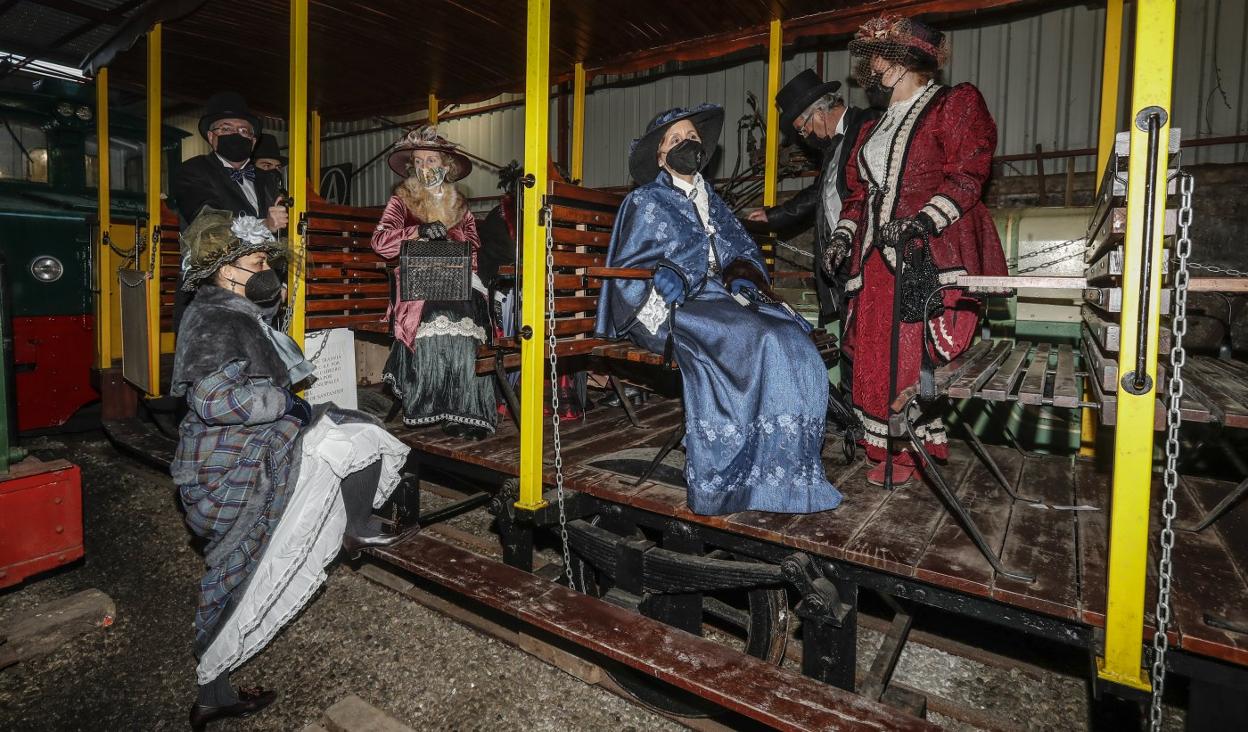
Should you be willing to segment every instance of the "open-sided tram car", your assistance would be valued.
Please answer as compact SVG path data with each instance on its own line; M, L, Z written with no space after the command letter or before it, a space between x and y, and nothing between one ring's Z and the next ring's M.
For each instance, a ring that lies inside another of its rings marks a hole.
M397 111L416 77L443 98L480 98L520 86L519 63L525 58L524 91L544 103L526 106L523 268L510 272L523 296L520 336L483 347L477 371L498 374L517 420L476 443L424 430L395 429L414 449L413 470L457 476L482 488L458 508L420 515L410 504L398 517L427 523L486 502L497 518L505 565L474 556L425 534L375 557L605 656L614 662L767 724L786 728L921 727L914 700L890 693L889 678L916 611L931 606L1084 649L1094 661L1095 692L1133 700L1158 692L1167 671L1190 679L1189 728L1227 729L1248 727L1247 513L1236 503L1246 484L1180 476L1173 460L1155 461L1155 444L1173 459L1181 426L1195 421L1248 428L1248 365L1182 351L1187 292L1243 290L1243 280L1198 279L1187 270L1194 189L1170 132L1175 0L1140 0L1132 5L1134 41L1130 74L1117 70L1124 21L1122 0L1109 0L1095 208L1084 237L1086 267L1081 277L968 278L958 284L996 292L1035 288L1087 293L1078 342L1040 342L988 333L961 358L934 371L928 391L899 394L891 427L904 440L915 413L961 401L1032 404L1073 411L1104 429L1097 457L1068 458L982 444L972 431L946 465L928 467L928 486L888 492L866 486L860 463L841 464L836 438L830 438L827 465L847 499L835 512L805 516L748 513L704 518L687 510L674 457L646 466L647 458L676 444L683 419L673 374L656 357L592 335L592 298L605 278L640 275L602 266L619 195L546 180L550 83L558 78L574 85L573 180L580 177L585 78L766 47L769 57L769 99L778 90L782 44L805 36L846 34L867 15L887 10L948 15L1023 3L942 1L838 3L735 4L732 18L705 15L696 30L630 21L665 17L656 3L487 3L493 24L480 24L456 3L422 3L419 13L457 30L454 49L477 48L484 73L442 73L460 59L429 46L423 66L402 79L387 78L376 58L343 64L344 42L368 38L371 54L411 54L410 41L387 32L417 12L396 1L317 5L292 0L289 108L295 259L291 272L292 336L335 326L377 332L387 293L385 268L367 247L376 212L318 203L308 192L310 112L341 116ZM90 60L97 79L146 88L152 110L159 110L166 59L174 94L195 94L214 68L195 45L219 30L211 12L163 16L158 10L126 26ZM126 359L143 361L139 387L148 397L160 394L166 303L177 265L175 223L149 186L150 251L131 275L147 292L146 329L127 336ZM574 363L665 394L636 409L591 411L582 422L544 427L549 377ZM858 596L866 589L896 610L892 629L866 680L854 676ZM786 592L797 598L803 677L779 668L791 614ZM739 630L746 655L698 638L708 616ZM776 199L776 113L768 113L764 202ZM111 422L113 437L139 451L157 445L132 418ZM244 92L274 108L284 89L270 67ZM127 399L113 351L100 361L121 413ZM534 545L552 535L565 561L536 567ZM248 10L277 23L287 3L257 2ZM673 703L653 685L635 684L647 702ZM1130 88L1128 114L1118 114L1119 84ZM519 395L510 394L506 375L521 371ZM147 56L124 49L145 36ZM101 293L114 272L99 266Z

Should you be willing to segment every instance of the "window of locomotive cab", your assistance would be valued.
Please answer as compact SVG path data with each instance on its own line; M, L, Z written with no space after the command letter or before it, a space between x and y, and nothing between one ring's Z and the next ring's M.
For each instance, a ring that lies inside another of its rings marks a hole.
M124 138L114 137L110 141L110 160L111 190L131 192L140 194L145 191L146 159L146 143ZM86 140L84 161L86 186L90 188L98 188L99 170L98 137L92 133ZM167 173L167 161L162 159L162 190L168 189L164 184Z
M47 135L38 125L12 120L0 120L0 180L11 180L44 183L48 183L48 162Z

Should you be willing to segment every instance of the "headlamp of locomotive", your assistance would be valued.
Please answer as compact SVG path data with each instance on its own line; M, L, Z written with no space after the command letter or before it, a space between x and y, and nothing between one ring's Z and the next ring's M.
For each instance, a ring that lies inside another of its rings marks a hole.
M31 262L30 269L31 273L38 281L46 283L51 283L55 282L61 278L64 272L63 264L55 257L48 255L38 257Z

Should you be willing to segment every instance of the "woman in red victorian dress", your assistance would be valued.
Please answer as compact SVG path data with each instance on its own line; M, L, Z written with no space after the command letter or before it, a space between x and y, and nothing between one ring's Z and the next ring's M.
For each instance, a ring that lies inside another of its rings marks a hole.
M942 285L953 283L959 275L1006 275L1007 267L995 226L980 197L989 175L997 137L996 126L980 92L972 84L940 85L933 78L949 56L944 34L912 19L882 16L865 23L850 44L857 79L874 105L885 109L879 120L865 124L847 165L848 196L823 263L825 271L835 271L843 256L851 257L844 353L854 363L852 393L855 411L864 423L866 456L876 465L867 473L870 483L884 485L887 453L893 449L893 485L901 485L915 475L915 455L888 444L888 413L893 396L918 381L926 328L928 355L936 363L948 362L969 347L976 333L981 304L961 289L944 290L936 299L938 312L906 323L895 317L894 292L898 253L917 246L925 247ZM918 422L916 432L933 458L946 459L949 450L943 422L937 417ZM896 364L896 389L890 394L890 365ZM903 279L913 271L903 268Z

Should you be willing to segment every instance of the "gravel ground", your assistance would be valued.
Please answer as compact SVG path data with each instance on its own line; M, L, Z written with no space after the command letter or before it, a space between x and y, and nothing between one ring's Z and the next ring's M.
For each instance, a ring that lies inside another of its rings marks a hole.
M83 563L0 596L0 625L38 604L93 587L111 595L118 609L113 627L90 633L49 655L0 671L0 730L182 730L193 695L194 661L190 651L194 590L202 562L189 543L168 477L118 455L99 435L27 442L43 458L67 456L83 468L86 558ZM214 728L244 730L297 730L317 719L331 704L353 693L416 729L494 730L504 725L529 730L674 730L682 728L597 687L588 686L521 651L480 634L337 565L320 596L270 646L233 676L237 682L264 684L282 693L277 703L259 717Z
M83 468L87 559L81 564L0 595L0 625L36 605L93 587L110 594L119 609L113 627L93 632L51 654L0 672L0 729L180 730L192 698L194 660L189 652L194 589L202 562L191 546L167 476L119 455L97 433L84 436L28 442L42 458L67 456ZM416 729L495 729L504 724L534 730L673 730L683 728L597 687L589 686L504 643L478 633L370 581L339 564L318 598L264 651L235 674L235 682L264 684L282 692L278 702L261 716L217 728L245 730L299 730L335 702L353 693ZM930 720L949 730L1008 729L1079 730L1087 727L1086 683L1078 667L1057 672L1034 667L1012 668L971 660L913 642L906 645L894 678L897 682L968 708L980 725L928 711ZM491 540L490 517L480 510L447 522L455 529ZM867 670L883 635L862 627L859 636L859 672ZM1182 710L1170 708L1165 729L1182 729ZM427 490L422 501L427 509L444 505L448 499ZM548 561L560 560L554 548L542 547L538 555Z

